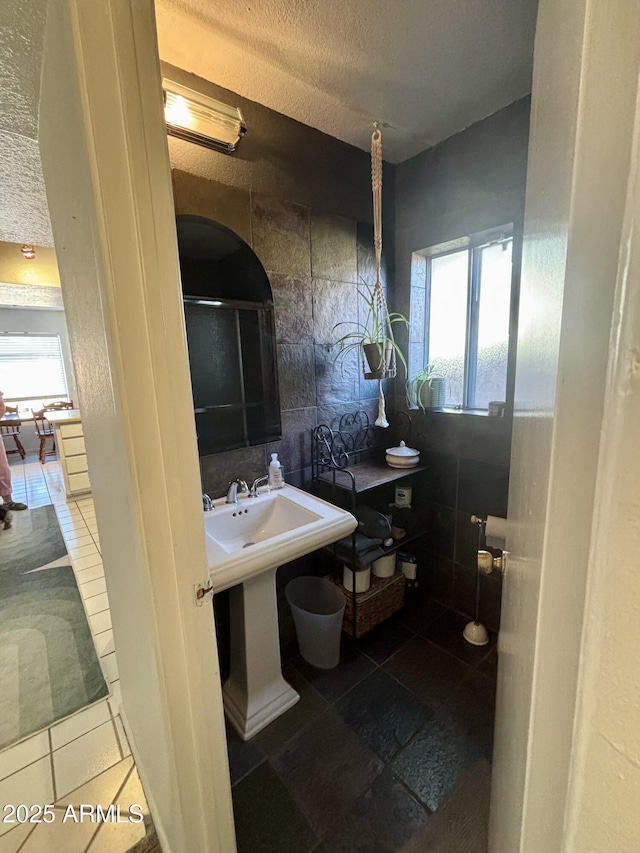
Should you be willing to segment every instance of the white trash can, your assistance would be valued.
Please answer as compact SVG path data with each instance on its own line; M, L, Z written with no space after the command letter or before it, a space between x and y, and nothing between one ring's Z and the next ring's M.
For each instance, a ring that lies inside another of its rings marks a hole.
M303 576L290 581L285 588L285 594L292 612L301 655L312 666L322 669L332 669L338 665L340 658L340 643L345 604L345 594L333 583L327 579L313 576Z

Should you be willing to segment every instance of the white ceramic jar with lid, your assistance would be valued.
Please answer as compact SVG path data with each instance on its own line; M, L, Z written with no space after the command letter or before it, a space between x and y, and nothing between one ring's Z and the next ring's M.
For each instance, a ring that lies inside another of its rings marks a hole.
M390 467L401 468L410 468L418 465L420 457L420 451L406 446L405 442L401 441L398 447L387 448L386 453L386 462Z

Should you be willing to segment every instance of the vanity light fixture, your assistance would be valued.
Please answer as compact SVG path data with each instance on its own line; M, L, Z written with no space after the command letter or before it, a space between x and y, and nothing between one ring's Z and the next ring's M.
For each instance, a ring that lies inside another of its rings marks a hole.
M26 260L30 260L35 259L36 254L33 245L29 244L22 245L21 251L23 255Z
M247 131L240 108L235 108L167 79L163 78L162 82L164 101L164 108L167 131L170 135L225 153L233 153L239 140Z

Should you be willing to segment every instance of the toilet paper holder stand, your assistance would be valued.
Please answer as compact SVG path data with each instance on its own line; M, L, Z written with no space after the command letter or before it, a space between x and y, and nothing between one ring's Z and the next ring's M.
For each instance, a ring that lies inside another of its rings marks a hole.
M480 578L482 574L488 575L496 569L502 571L506 568L505 553L497 556L480 547L485 538L487 519L472 514L470 521L478 527L478 540L476 586L475 607L475 618L465 626L463 633L464 638L472 645L481 646L488 645L489 637L486 627L479 622L480 594Z
M489 574L495 570L504 571L506 567L506 561L504 552L497 556L484 549L478 548L477 557L477 568L480 573L485 574ZM487 519L475 515L471 515L470 520L472 524L478 525L479 529L478 543L480 544L485 535Z

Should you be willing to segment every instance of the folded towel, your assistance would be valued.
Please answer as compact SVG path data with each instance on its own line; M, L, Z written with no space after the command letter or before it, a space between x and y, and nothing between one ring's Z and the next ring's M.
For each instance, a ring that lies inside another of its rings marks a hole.
M359 533L355 533L353 537L351 535L343 539L336 543L338 547L343 547L352 550L354 549L359 554L363 553L382 544L382 539L371 538Z
M353 566L357 569L363 569L382 556L386 553L381 546L382 540L372 538L356 533L354 537L350 536L341 540L334 546L336 558L345 564Z

